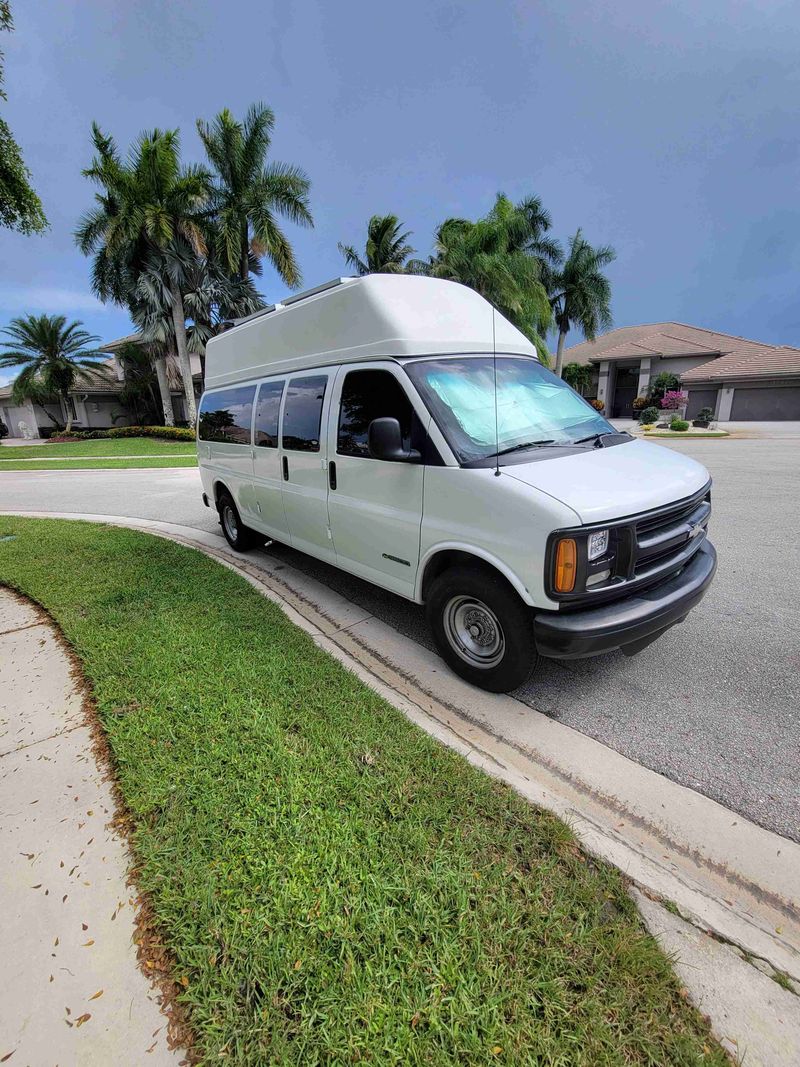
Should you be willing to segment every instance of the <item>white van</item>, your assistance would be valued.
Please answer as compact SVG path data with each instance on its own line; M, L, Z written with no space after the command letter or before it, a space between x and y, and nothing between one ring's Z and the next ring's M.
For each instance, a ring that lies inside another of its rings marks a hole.
M198 419L198 451L205 503L217 509L227 542L240 552L273 538L424 606L438 651L458 675L487 690L506 692L524 683L540 657L584 658L618 648L632 655L682 619L701 599L715 574L716 554L706 535L711 508L710 476L700 464L680 454L616 431L594 408L540 363L534 346L475 291L448 281L404 275L375 275L337 280L267 308L229 328L206 346L206 384Z

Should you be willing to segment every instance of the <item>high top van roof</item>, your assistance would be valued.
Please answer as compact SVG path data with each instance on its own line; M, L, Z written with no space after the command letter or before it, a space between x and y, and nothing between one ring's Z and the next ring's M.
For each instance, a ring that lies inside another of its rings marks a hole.
M443 354L493 352L493 333L497 352L537 356L535 346L473 289L449 281L409 275L376 274L357 278L340 278L271 306L251 316L209 341L206 352L205 383L207 389L263 376L302 370L324 365L381 358L402 358Z

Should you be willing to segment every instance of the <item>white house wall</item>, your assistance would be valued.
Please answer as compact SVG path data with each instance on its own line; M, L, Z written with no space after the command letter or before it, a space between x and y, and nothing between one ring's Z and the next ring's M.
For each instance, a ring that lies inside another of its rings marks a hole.
M37 418L30 403L18 406L7 404L0 408L0 416L8 429L10 437L22 437L23 433L20 427L20 422L24 423L28 431L28 436L39 437Z
M712 361L715 357L709 354L708 356L698 357L675 357L671 358L653 357L651 361L651 379L663 372L672 373L679 377L687 371Z
M112 428L116 426L126 426L134 424L131 417L118 400L95 398L90 396L87 400L83 402L76 400L76 407L81 428L89 429L96 428Z

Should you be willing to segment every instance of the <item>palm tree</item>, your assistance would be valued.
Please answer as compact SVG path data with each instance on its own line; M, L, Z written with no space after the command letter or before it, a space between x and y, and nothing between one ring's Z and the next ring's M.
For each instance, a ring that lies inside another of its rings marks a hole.
M210 256L196 258L185 266L182 288L185 309L193 323L187 328L188 350L199 355L203 377L205 370L205 347L208 340L220 332L226 322L243 317L263 308L265 304L250 278L245 279L230 275ZM150 264L146 263L138 279L131 307L132 319L141 332L143 340L153 346L156 352L174 352L175 337L170 308L170 292L161 274L157 260Z
M90 383L96 375L96 357L102 355L95 346L101 340L84 330L80 321L74 321L68 324L65 316L31 315L14 319L3 331L11 340L0 344L9 351L0 355L0 368L22 368L13 384L12 399L15 404L31 400L41 405L56 397L61 402L65 414L66 432L71 431L73 418L69 395L80 383Z
M158 418L158 403L155 390L157 376L154 370L154 361L148 348L136 342L128 342L120 347L115 354L124 374L124 382L119 393L120 403L133 413L135 425L152 425Z
M514 206L503 194L498 194L495 205L485 217L475 222L463 219L451 218L442 223L436 234L434 255L427 261L412 260L407 266L410 272L453 280L469 286L483 295L535 343L543 358L548 358L543 338L551 322L551 310L543 280L547 273L544 264L555 258L559 251L557 244L546 239L545 232L550 223L535 197Z
M375 273L402 273L405 269L406 261L416 250L405 242L410 235L409 231L400 233L401 226L397 217L393 215L375 215L370 218L367 229L367 237L364 260L360 257L353 246L339 243L338 248L349 266L354 269L359 276Z
M182 290L188 264L207 251L202 226L211 192L210 176L203 168L180 166L178 131L154 131L140 135L125 163L120 158L113 139L104 135L94 124L93 139L97 155L84 174L100 186L96 207L83 217L76 233L77 244L85 254L94 254L93 287L101 298L130 304L133 289L146 263L151 272L156 265L168 293L178 358L190 424L196 422L196 408L187 341L185 312Z
M554 275L551 281L551 295L550 300L559 334L556 361L555 373L561 377L564 345L567 334L572 326L578 326L587 340L593 341L600 329L609 329L613 323L610 309L611 287L607 277L602 273L603 269L615 260L616 254L610 246L593 247L588 244L579 228L570 241L568 255L563 265Z
M296 287L300 284L301 274L289 241L275 220L278 214L299 225L312 227L313 221L309 207L309 179L300 168L286 164L266 162L275 121L273 111L261 102L250 107L243 122L238 122L227 108L222 110L210 124L197 119L197 129L215 173L212 197L210 206L218 225L217 257L227 270L246 280L252 268L251 256L265 256L288 286Z
M510 251L523 252L533 258L538 264L541 282L547 289L553 273L563 260L563 251L558 241L548 235L553 220L538 196L529 196L515 205L504 194L498 194L494 205L489 214L489 219L504 227Z

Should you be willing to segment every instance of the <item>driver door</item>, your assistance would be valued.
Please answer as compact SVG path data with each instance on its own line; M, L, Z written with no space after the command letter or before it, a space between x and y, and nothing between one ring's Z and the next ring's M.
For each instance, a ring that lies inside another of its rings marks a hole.
M371 458L367 446L367 433L371 420L382 417L398 418L405 441L409 442L415 429L420 432L422 425L398 369L392 365L367 363L340 368L334 386L330 410L328 447L329 465L328 513L339 566L383 587L412 598L419 559L425 467L421 462L390 462Z

